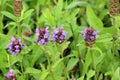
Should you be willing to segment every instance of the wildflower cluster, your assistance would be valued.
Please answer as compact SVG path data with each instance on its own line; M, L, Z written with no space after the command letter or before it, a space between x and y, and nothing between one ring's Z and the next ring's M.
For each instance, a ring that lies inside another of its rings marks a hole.
M9 69L11 70L5 75L6 79L7 80L17 80L16 77L16 76L13 69Z
M38 29L36 29L36 35L38 36L37 40L34 41L42 45L47 45L47 43L50 39L50 35L48 29L48 27L44 28ZM63 43L66 38L67 32L63 30L63 25L61 25L60 29L56 28L54 28L54 32L52 34L52 40L50 41L55 42L56 42L60 44Z
M85 43L86 41L86 46L92 47L92 46L95 42L96 35L98 34L98 31L96 31L92 28L91 27L87 29L85 28L83 32L82 33L84 37Z
M20 52L25 46L25 44L21 44L20 41L21 43L21 38L17 38L19 39L17 41L13 35L11 38L11 40L8 46L8 52L14 54L15 55L19 53L20 53Z

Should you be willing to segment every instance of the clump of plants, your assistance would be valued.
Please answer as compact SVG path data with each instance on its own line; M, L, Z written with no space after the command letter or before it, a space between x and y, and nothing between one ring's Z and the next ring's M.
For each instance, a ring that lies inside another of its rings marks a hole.
M119 0L62 0L2 0L0 3L0 61L0 80L119 80L120 78L120 29Z

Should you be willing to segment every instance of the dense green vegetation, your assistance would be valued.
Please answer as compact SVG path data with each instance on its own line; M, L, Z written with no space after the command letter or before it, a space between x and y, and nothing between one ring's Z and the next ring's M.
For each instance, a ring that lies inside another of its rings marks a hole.
M0 80L58 80L120 80L120 29L119 0L0 0Z

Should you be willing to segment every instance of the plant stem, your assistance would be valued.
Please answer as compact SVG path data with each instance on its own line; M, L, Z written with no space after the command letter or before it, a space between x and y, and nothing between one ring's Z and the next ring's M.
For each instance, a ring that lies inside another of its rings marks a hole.
M2 15L0 15L0 31L2 34L3 30L2 32L3 26L2 19L3 19Z
M116 51L115 44L116 46L115 40L113 40L112 51L112 57L113 61L112 59L113 68L112 69L114 73L114 55ZM117 30L115 34L113 34L113 38L116 37L117 37L117 35L118 29L116 24L115 19L116 18L112 17L112 23L113 27Z
M94 62L94 58L91 47L90 49L90 52L92 60L92 64L93 68L95 71L95 73L96 73L96 66L95 66ZM97 80L97 78L96 74L95 74L94 80Z
M70 79L67 72L64 60L64 57L62 49L61 50L62 46L60 44L59 46L56 42L55 46L58 52L60 52L60 54L63 60L62 63L63 63L63 67L64 71L65 79L69 79L68 80ZM59 47L60 48L57 47L58 45Z
M75 40L75 36L74 31L71 24L70 23L70 28L72 32L73 37Z
M20 62L21 69L23 77L25 78L23 68L22 62Z
M17 32L18 36L20 36L21 30L21 26L19 17L17 17Z
M11 66L9 54L7 54L8 61L9 67L10 70L11 68Z
M50 73L53 80L55 80L51 67L50 59L49 54L46 53L49 53L45 50L47 50L45 46L44 48L44 51L46 55L48 63L48 69Z
M65 78L67 78L69 80L70 79L67 72L65 64L64 59L63 60L63 66ZM62 56L63 59L65 57Z
M79 65L79 69L81 69L82 60L81 56L81 52L79 47L79 45L77 49L77 45L76 47L78 52ZM76 40L76 44L75 42L76 45L79 43L78 39L79 35L79 32ZM81 73L81 70L80 71Z
M55 0L52 1L56 4L54 5L56 5L59 3Z

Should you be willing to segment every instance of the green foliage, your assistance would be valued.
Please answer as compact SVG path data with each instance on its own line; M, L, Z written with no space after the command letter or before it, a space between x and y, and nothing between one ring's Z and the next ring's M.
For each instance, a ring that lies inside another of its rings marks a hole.
M87 6L87 8L86 13L88 22L90 25L92 27L97 30L99 29L99 30L103 28L103 24L101 20L97 17L93 11L90 6Z
M68 61L67 68L68 72L70 70L77 64L78 60L77 58L72 58Z
M22 0L22 6L23 4L21 15L19 18L14 15L14 1L8 0L0 0L0 65L0 80L5 80L5 75L11 68L14 69L14 72L17 77L17 80L72 80L72 78L76 78L78 80L120 80L120 15L114 16L109 16L109 0L53 0ZM22 41L20 42L27 45L21 50L19 54L15 55L9 53L7 48L10 41L10 36L15 36L16 38L21 37ZM47 45L40 45L34 42L37 38L35 31L36 28L42 28L47 26L49 27L50 39ZM68 32L66 40L60 44L56 42L52 42L52 34L54 27L59 28L62 23L64 26L64 31ZM89 28L87 27L91 27L99 33L96 36L92 47L86 46L86 42L83 35L81 34L85 28Z
M18 19L14 16L14 15L9 12L5 11L1 11L2 14L11 19L15 21Z

